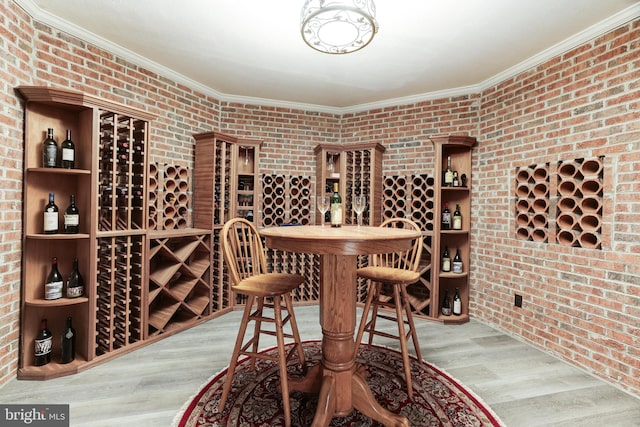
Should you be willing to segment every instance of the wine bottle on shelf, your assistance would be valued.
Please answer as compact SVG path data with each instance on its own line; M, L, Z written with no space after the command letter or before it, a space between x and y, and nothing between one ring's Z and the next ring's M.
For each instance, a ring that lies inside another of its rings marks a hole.
M449 298L448 296L448 292L449 291L445 290L444 296L441 308L441 311L442 315L446 316L450 316L452 313L451 303Z
M59 223L59 210L55 202L54 198L54 194L52 191L49 195L49 201L44 210L44 234L54 234L58 233Z
M61 152L62 150L61 159L61 164L62 168L73 169L75 166L75 148L74 144L71 139L71 131L67 129L66 134L66 138L61 144Z
M331 226L334 227L340 227L342 223L342 202L341 197L338 191L338 183L333 183L333 193L330 198Z
M459 293L459 288L456 288L453 300L453 304L452 313L454 315L461 315L462 313L462 302Z
M461 274L463 271L463 264L462 259L460 255L459 249L456 249L456 254L453 259L452 266L453 273Z
M57 167L58 147L57 143L53 137L53 128L48 128L47 136L43 143L43 167L53 168Z
M66 325L61 337L61 363L65 364L69 363L75 359L75 331L72 325L72 317L68 316L66 320Z
M448 206L448 202L445 202L444 208L442 214L441 227L443 230L447 230L451 229L451 214L450 210Z
M63 289L64 280L58 269L58 261L57 257L53 257L51 270L46 280L45 285L45 300L53 300L61 298Z
M456 207L454 212L452 222L454 231L455 230L461 230L462 228L462 217L459 204L456 204Z
M64 213L64 234L77 234L79 231L79 211L75 203L75 195L70 195L70 203Z
M445 249L442 256L441 262L442 266L441 267L442 272L450 272L451 270L451 261L449 252L447 246L445 246Z
M458 173L457 171L453 171L453 175L452 184L453 187L458 187L460 186L460 182L459 178Z
M447 156L447 167L445 171L444 178L444 186L449 187L453 186L453 171L451 167L451 156Z
M73 268L67 279L66 285L66 289L65 294L67 298L76 298L82 296L84 291L84 286L83 279L79 271L78 264L78 259L74 257L73 264Z
M35 339L35 345L34 362L35 366L41 366L45 365L51 361L52 343L52 336L51 332L47 329L47 319L41 319L41 325L40 330L38 334Z

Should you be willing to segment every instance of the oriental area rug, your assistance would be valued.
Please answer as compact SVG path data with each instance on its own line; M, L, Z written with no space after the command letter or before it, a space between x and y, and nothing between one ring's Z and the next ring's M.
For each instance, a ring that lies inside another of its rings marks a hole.
M444 426L467 427L504 426L497 416L473 393L437 367L424 361L420 364L412 360L414 398L409 400L403 375L402 354L389 348L362 344L356 362L366 366L368 383L378 402L384 407L394 413L406 416L413 427L435 427ZM261 427L284 426L282 398L278 390L279 372L277 362L257 359L255 372L246 358L237 365L232 388L224 410L219 412L218 407L226 374L226 369L212 377L190 401L186 403L174 420L174 427ZM311 426L317 404L317 396L295 392L291 392L291 419L293 427L306 427ZM333 418L330 426L377 427L381 425L354 410L349 416ZM313 366L321 361L321 341L307 341L303 344L308 366ZM303 375L298 360L295 356L289 363L290 376ZM277 350L272 348L264 351L277 355Z

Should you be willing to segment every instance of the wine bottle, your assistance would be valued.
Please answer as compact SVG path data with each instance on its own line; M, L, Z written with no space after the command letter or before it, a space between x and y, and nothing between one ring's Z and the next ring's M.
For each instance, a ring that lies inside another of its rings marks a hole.
M441 262L442 266L441 268L442 272L450 272L451 270L451 261L449 253L448 248L446 245L442 257Z
M453 175L452 184L453 187L458 187L460 186L460 182L459 178L458 173L457 171L453 171Z
M448 296L448 292L445 290L444 296L441 308L441 311L442 315L446 316L450 316L452 312L451 303Z
M451 229L451 214L450 210L448 206L448 202L445 202L444 208L442 214L442 219L441 221L442 227L440 227L444 230L448 230Z
M75 166L75 148L74 144L71 139L71 131L67 129L66 134L66 138L61 144L61 152L62 150L61 159L61 164L62 168L73 169Z
M452 311L453 315L461 315L462 313L462 302L459 293L459 288L456 288L453 300L453 306Z
M53 137L53 128L48 128L47 138L43 141L43 167L53 168L57 167L58 147L57 143Z
M463 264L462 259L460 255L459 249L456 249L456 254L453 259L452 266L453 273L461 274L463 271Z
M447 166L444 177L444 186L449 187L453 186L453 172L451 168L451 156L447 156Z
M455 210L453 214L453 218L452 222L454 231L455 230L461 230L462 228L462 217L459 204L456 204L456 206Z
M79 211L75 203L75 195L70 195L70 203L65 211L64 216L64 233L69 234L77 234L79 231Z
M62 293L64 280L58 269L58 262L57 257L53 257L51 270L46 280L45 285L45 300L51 300L58 299L62 297Z
M72 319L69 315L66 320L66 326L62 334L61 339L61 363L65 364L69 363L75 359L75 331L72 325Z
M52 343L52 336L51 332L47 329L47 319L41 319L41 327L39 332L35 339L35 357L34 362L35 366L40 366L45 365L51 361Z
M49 201L44 210L44 234L54 234L58 233L59 221L58 217L59 215L59 210L54 200L54 193L50 192L49 195Z
M338 183L333 183L333 193L330 199L330 207L331 227L340 227L342 223L342 202L341 197L338 191Z
M67 279L66 285L66 289L65 294L67 298L75 298L79 297L83 295L84 287L83 279L79 271L78 266L78 259L74 257L73 264L73 268Z

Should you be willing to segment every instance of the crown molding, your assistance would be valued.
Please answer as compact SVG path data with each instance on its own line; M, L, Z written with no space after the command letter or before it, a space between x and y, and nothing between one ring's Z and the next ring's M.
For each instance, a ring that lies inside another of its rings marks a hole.
M230 102L317 112L340 115L401 105L407 105L430 100L476 94L568 51L603 34L640 17L640 1L614 15L511 67L477 84L461 87L344 107L336 107L243 96L222 93L210 87L206 86L151 60L60 18L40 8L31 0L15 0L13 1L34 19L115 54L130 62L224 102Z

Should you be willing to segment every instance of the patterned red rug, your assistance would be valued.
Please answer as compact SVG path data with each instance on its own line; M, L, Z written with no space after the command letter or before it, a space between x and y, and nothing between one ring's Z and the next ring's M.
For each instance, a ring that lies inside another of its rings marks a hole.
M414 399L409 399L404 381L401 354L394 350L382 347L361 345L357 361L367 367L367 381L379 403L390 411L406 416L414 427L454 426L458 427L503 426L498 417L477 396L436 367L427 362L411 364L414 381ZM268 427L284 425L282 402L278 389L279 373L277 363L258 359L255 371L251 370L247 358L237 366L230 395L222 413L217 410L227 369L212 377L175 418L174 426L181 427L205 426L210 427ZM317 396L294 392L291 396L292 426L307 427L311 425L317 404ZM354 410L349 416L333 419L330 426L382 426ZM317 340L303 343L308 365L318 364L320 360L321 343ZM303 375L295 357L291 362L289 370L291 375ZM276 349L264 350L276 354Z

